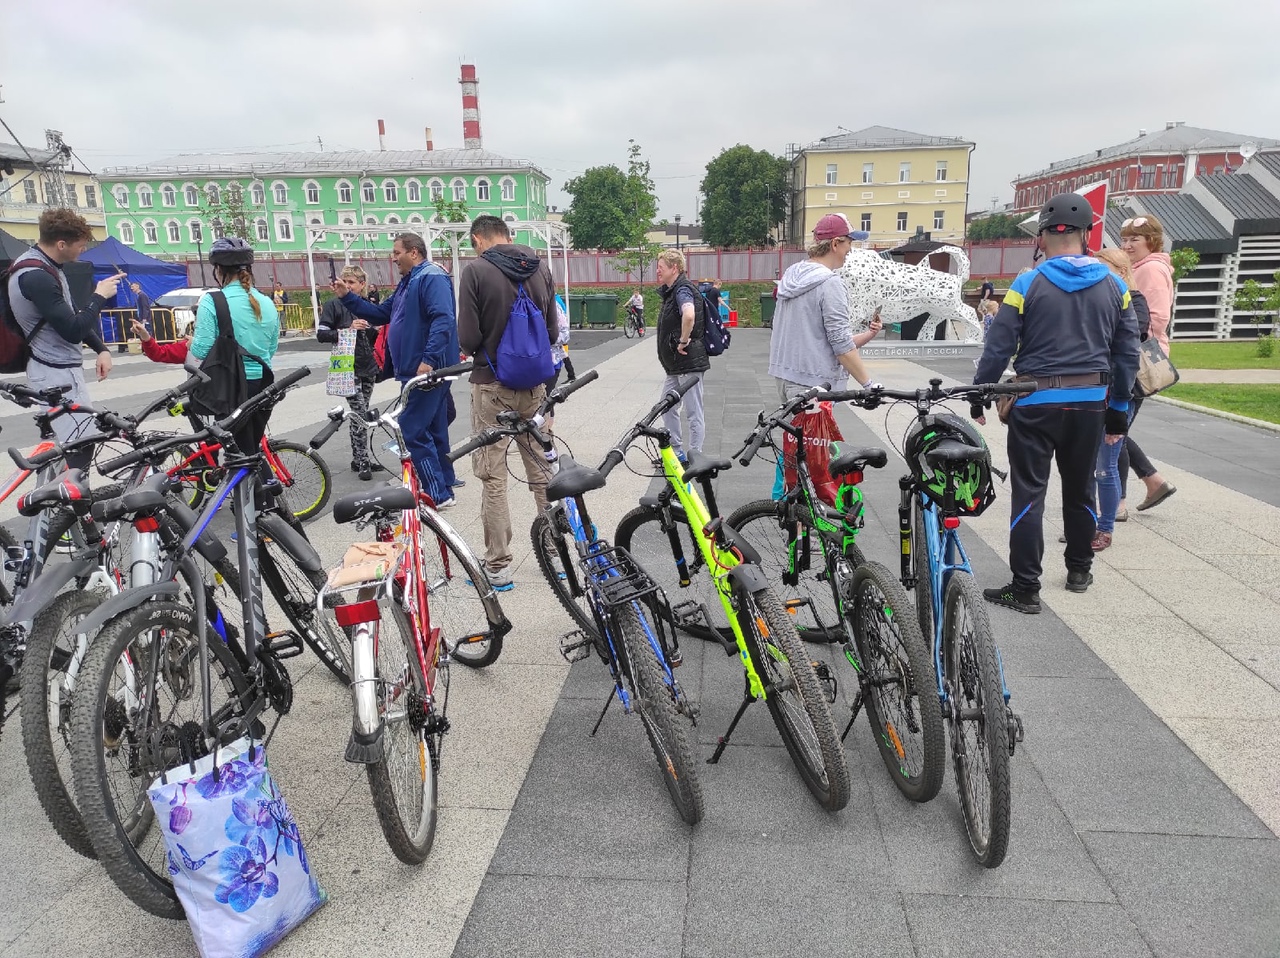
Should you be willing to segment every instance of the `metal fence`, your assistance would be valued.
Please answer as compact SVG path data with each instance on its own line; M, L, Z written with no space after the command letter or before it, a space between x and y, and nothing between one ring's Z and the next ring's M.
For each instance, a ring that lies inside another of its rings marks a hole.
M130 339L137 339L131 329L132 322L137 320L137 309L103 309L100 314L100 325L103 341L108 345L123 345ZM154 338L161 342L173 342L180 338L173 310L163 307L151 307L151 331Z
M1035 241L1018 239L969 244L967 249L970 260L970 277L975 278L1014 278L1024 268L1032 266L1035 247Z

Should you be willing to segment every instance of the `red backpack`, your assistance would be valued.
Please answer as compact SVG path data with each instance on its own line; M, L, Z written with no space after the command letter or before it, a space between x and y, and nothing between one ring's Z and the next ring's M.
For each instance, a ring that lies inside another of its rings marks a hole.
M25 372L30 355L29 341L47 322L43 317L36 323L29 335L24 333L13 312L8 293L9 282L15 273L25 268L40 268L53 277L57 283L61 284L61 278L57 269L40 259L31 258L15 262L0 278L0 374L12 374Z

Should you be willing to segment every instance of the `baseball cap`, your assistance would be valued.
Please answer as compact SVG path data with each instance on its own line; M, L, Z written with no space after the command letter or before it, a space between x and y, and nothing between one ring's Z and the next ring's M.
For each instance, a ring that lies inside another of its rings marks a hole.
M852 238L854 231L846 216L839 213L831 213L823 216L818 222L814 230L814 240L820 242L842 237L848 237Z

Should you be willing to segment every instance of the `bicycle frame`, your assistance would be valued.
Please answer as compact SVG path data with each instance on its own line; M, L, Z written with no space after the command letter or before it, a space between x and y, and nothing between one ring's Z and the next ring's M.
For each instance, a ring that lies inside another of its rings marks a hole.
M195 464L204 469L220 468L216 454L224 447L219 443L211 443L206 440L200 443L199 447L181 462L167 470L166 475L183 477L183 471ZM260 452L266 460L276 478L287 486L292 483L292 476L280 458L270 449L268 436L264 434L260 446ZM0 502L4 498L0 496Z

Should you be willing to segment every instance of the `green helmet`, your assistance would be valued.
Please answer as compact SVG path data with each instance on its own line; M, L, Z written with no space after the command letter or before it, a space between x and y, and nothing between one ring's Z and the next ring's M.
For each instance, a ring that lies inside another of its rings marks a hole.
M989 451L981 434L972 423L956 415L946 412L933 414L912 423L904 441L904 456L922 490L941 507L945 507L948 487L953 491L955 507L959 515L978 516L995 500ZM969 447L974 453L934 465L929 463L927 454L945 443Z

